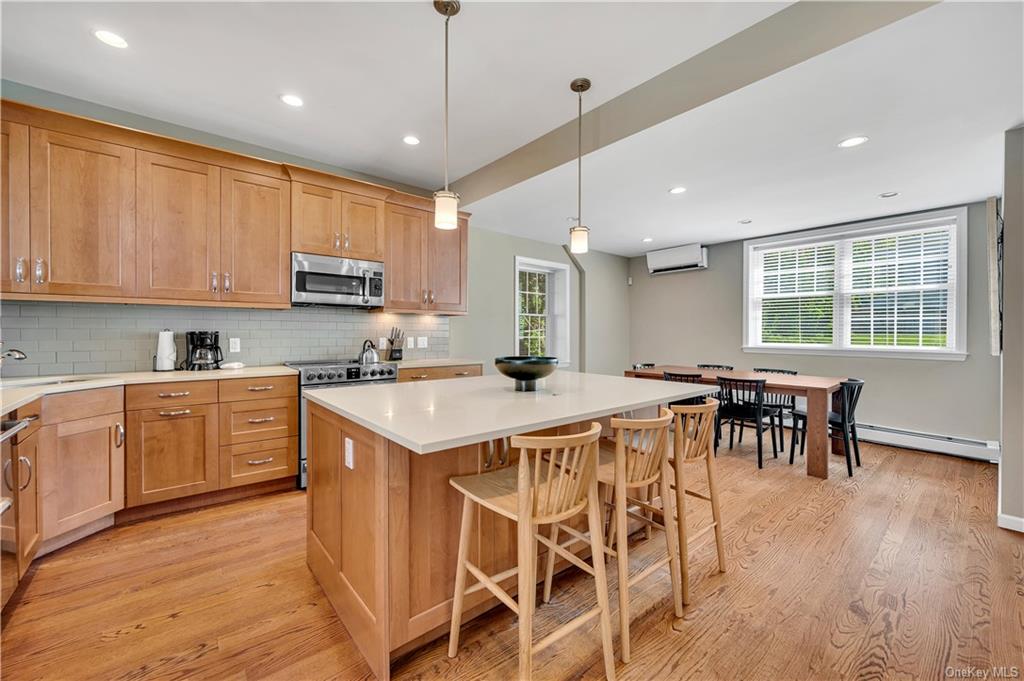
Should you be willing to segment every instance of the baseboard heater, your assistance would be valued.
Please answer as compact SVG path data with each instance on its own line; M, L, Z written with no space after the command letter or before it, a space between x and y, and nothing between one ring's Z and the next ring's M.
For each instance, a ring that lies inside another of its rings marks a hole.
M1000 446L998 441L989 441L919 432L877 425L858 423L857 427L859 439L866 441L907 448L953 455L961 457L994 462L998 461L1000 456Z

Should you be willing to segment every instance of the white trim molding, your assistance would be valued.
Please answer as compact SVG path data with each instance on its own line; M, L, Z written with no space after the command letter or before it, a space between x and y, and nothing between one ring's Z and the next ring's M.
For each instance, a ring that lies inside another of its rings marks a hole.
M1000 513L997 517L997 525L1001 528L1018 532L1024 533L1024 517L1019 517Z
M547 291L548 307L548 329L554 332L549 338L548 354L557 357L561 368L571 367L571 298L570 293L571 281L569 264L520 256L515 256L513 290L513 355L519 354L519 275L520 271L542 272L551 276L551 286L555 289Z

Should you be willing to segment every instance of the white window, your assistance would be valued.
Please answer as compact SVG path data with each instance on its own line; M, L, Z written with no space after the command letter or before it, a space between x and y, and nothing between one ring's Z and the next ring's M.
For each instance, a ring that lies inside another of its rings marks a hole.
M966 209L963 207L747 241L744 254L745 290L744 349L749 351L958 359L966 358Z
M569 364L569 308L569 270L566 264L515 256L515 354L522 355L555 356L563 366Z

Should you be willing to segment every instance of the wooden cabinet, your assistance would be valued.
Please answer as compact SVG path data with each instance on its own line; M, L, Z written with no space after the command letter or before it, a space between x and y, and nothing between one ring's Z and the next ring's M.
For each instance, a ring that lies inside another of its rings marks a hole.
M468 377L482 375L482 365L476 364L468 364L469 365L445 366L414 368L405 368L399 367L398 382L404 382Z
M185 300L216 300L220 297L212 282L220 269L220 167L140 150L137 161L137 253L138 293L139 297Z
M39 460L39 488L41 496L42 536L44 541L91 523L124 508L124 431L121 412L43 426L39 432L40 441Z
M18 436L18 442L14 447L14 480L16 487L17 520L18 576L23 576L39 549L42 537L40 502L38 491L39 480L38 473L39 445L40 439L39 432L34 432L27 437Z
M30 227L31 245L30 280L32 293L131 297L135 292L135 149L92 139L34 128L30 131Z
M164 408L129 411L126 470L127 506L131 507L215 490L219 488L219 471L218 412L216 404L187 406L168 406Z
M296 475L298 462L298 437L293 437L281 438L226 446L221 449L220 467L221 488L234 487L269 480Z
M461 218L459 230L439 230L433 227L432 214L427 211L402 205L388 204L387 209L387 247L385 295L385 310L398 312L405 311L463 313L467 311L468 239L468 222Z
M298 395L298 381L296 376L277 376L269 377L230 379L219 381L219 402L229 402L277 397L294 397Z
M293 251L374 261L384 261L386 224L384 200L295 181L291 187L292 205L292 232L291 247Z
M29 190L29 128L25 125L4 121L0 123L0 221L0 292L26 292L30 291Z
M298 435L298 408L297 399L293 398L274 398L233 402L220 404L220 441L222 445L236 444Z
M247 172L223 169L222 173L221 206L221 265L219 287L221 291L220 300L251 303L289 303L290 296L290 187L287 181Z

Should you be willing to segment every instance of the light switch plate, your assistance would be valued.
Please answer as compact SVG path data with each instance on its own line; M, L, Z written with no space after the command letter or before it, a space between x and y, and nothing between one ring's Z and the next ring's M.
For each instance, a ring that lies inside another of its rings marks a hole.
M417 348L422 349L428 348L428 338L426 337L422 336L417 338Z
M229 352L240 352L240 338L229 338Z
M411 336L407 337L407 348L410 349L414 349L415 347L415 338Z
M349 438L345 438L344 443L344 464L349 470L354 469L354 448L353 441Z

